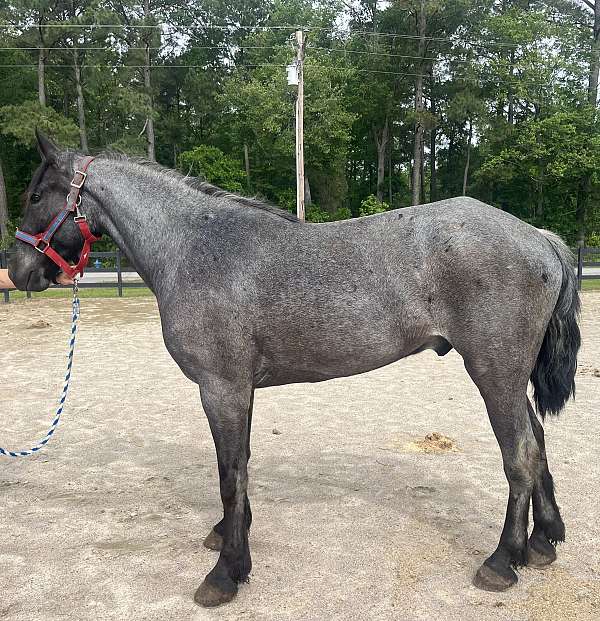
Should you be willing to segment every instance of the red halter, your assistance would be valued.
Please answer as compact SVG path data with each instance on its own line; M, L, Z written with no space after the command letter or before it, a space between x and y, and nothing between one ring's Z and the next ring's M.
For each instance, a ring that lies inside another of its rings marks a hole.
M86 216L81 213L79 207L81 203L81 191L87 177L87 170L94 158L90 157L86 161L81 170L76 170L70 185L71 189L66 199L65 207L52 221L45 232L33 235L17 230L15 235L17 239L30 245L53 261L68 277L73 278L78 274L82 276L87 265L92 244L100 239L92 234L89 228ZM79 260L76 265L72 266L55 251L50 245L53 236L71 213L75 214L74 221L78 226L84 241Z

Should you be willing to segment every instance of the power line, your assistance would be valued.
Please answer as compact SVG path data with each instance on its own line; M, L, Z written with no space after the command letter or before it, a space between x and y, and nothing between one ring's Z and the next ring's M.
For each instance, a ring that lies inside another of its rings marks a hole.
M413 40L420 40L457 43L461 43L461 37L440 37L413 35L388 32L379 32L355 30L350 30L312 26L303 26L303 31L315 31L328 32L351 36L355 35L377 37L386 37ZM81 28L96 29L100 28L145 29L164 29L164 24L88 24L54 23L52 24L38 24L24 25L0 24L0 29L14 29L19 30L39 28ZM270 31L282 31L286 30L294 31L301 27L297 25L277 26L263 26L234 24L230 25L203 25L198 26L205 30L217 30L226 31L239 30ZM489 42L482 44L468 42L468 44L478 47L498 46L511 48L518 47L518 43L502 42ZM168 34L175 34L177 30L165 33Z
M143 69L147 65L113 64L81 64L77 65L73 64L47 64L45 69L58 68L73 68L78 67L81 69L89 68L104 69ZM184 68L207 69L207 65L189 64L151 64L149 69L167 69ZM38 69L38 64L0 64L0 68L21 68ZM284 64L262 63L255 63L241 66L250 68L257 67L274 67L283 68L288 66ZM226 69L229 68L225 66L222 68ZM232 69L237 67L231 66Z
M519 47L520 43L506 42L487 42L483 43L472 40L466 40L459 35L452 37L443 37L425 36L388 32L377 32L361 30L341 29L312 26L304 26L303 31L316 31L333 33L338 35L394 38L408 40L420 40L451 43L457 45L466 45L483 49L488 49L496 47L512 49ZM86 28L92 30L102 28L115 28L135 30L140 29L158 29L163 30L165 35L178 34L178 29L166 31L163 24L86 24L55 23L53 24L42 24L41 28ZM229 25L217 25L203 24L195 27L208 31L213 30L228 31L239 30L262 31L266 32L273 31L295 31L301 27L297 25L274 25L264 26L233 24ZM0 24L0 29L14 29L19 30L39 28L39 24L24 25Z
M379 52L356 50L341 48L335 48L319 47L307 46L311 50L325 51L346 54L370 55L377 56L395 58L399 58L423 60L438 60L437 58L431 57L425 57L410 55L394 54Z
M425 57L406 55L336 48L319 47L309 46L311 50L323 51L347 54L369 55L396 58L414 59L421 60L439 60L434 57ZM14 50L31 51L38 51L42 49L46 51L119 51L118 48L89 46L89 47L56 46L52 47L35 47L1 46L0 51ZM268 50L281 49L281 46L267 46L239 45L235 44L231 46L235 50ZM223 50L227 46L219 45L213 46L190 46L183 49L184 53L191 50ZM166 46L133 47L129 46L125 46L124 51L162 50Z
M14 29L19 30L36 28L87 28L91 29L104 28L144 29L163 29L163 24L86 24L64 23L54 23L50 24L34 24L28 25L0 24L0 29ZM244 29L264 31L275 30L296 30L299 26L267 26L241 25L233 24L231 25L199 25L206 30L218 30L229 31L237 29L245 30Z
M467 64L473 62L468 59L447 58L443 56L434 57L430 56L421 57L421 56L388 53L363 50L356 50L334 47L334 48L315 46L308 46L308 49L319 51L331 52L345 55L351 54L389 58L399 58L411 60L428 61L448 61L454 63ZM124 46L122 50L105 46L100 47L96 46L82 47L63 46L45 47L44 48L36 47L2 46L0 51L38 51L41 49L48 51L92 51L121 52L153 50L164 50L166 46L153 46L147 47ZM239 45L235 44L230 46L233 51L240 50L281 50L282 46L271 46ZM183 53L196 50L218 50L227 51L227 45L215 45L211 46L191 46L183 48Z
M383 74L399 76L403 77L408 76L419 76L427 78L432 78L431 74L403 73L399 72L364 69L349 67L344 67L325 65L311 65L306 65L307 70L316 69L334 70L338 71ZM45 69L62 68L73 68L78 67L82 69L90 68L101 69L143 69L146 65L134 65L126 64L120 65L98 64L82 64L78 65L70 64L48 64ZM190 64L174 64L166 65L152 64L149 69L173 69L178 68L201 69L207 69L206 65ZM288 66L284 64L266 63L254 63L241 65L236 68L248 68L265 67L284 68ZM0 68L13 68L38 69L38 64L18 64L0 64Z
M399 77L420 77L441 82L443 81L443 76L436 76L426 73L400 72L366 69L360 69L352 67L343 67L327 65L314 65L305 63L305 70L309 72L316 69L330 70L353 73L351 72L389 75ZM553 86L546 81L542 82L521 79L517 77L513 80L492 77L490 79L496 83L508 85ZM77 66L81 69L89 68L102 69L143 69L146 65L120 65L98 64L82 64ZM172 69L181 68L206 70L206 65L190 64L176 64L164 65L155 64L150 66L150 69ZM236 68L255 68L260 67L283 68L288 66L284 64L268 63L254 63L240 65ZM22 68L34 70L38 70L38 64L0 64L0 68ZM75 64L48 64L45 69L58 68L76 68Z
M481 44L471 41L465 41L461 36L451 37L440 37L413 35L385 32L362 31L350 30L347 33L351 35L356 35L376 37L385 37L412 40L420 40L442 42L450 42L455 44L466 43L478 47L497 46L513 48L518 47L518 43L500 42L488 42L485 44ZM335 30L331 30L332 32L336 32Z
M48 51L68 51L77 50L82 51L86 50L91 51L119 51L118 48L114 48L106 46L100 47L79 47L67 46L31 47L8 46L4 47L0 47L0 50L14 50L37 51L41 49ZM224 45L218 46L193 46L185 47L183 51L204 49L207 50L219 50L224 49ZM145 51L146 49L155 50L162 50L167 46L160 46L138 47L124 46L126 51L134 50L139 51ZM255 46L233 45L235 49L278 49L282 46Z

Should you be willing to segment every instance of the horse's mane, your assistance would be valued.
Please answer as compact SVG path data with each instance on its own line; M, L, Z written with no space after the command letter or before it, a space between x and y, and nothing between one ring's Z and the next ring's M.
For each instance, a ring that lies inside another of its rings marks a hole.
M209 196L229 199L244 206L262 210L290 221L298 221L298 218L292 213L275 206L267 202L254 198L245 197L235 193L224 190L199 178L181 174L179 171L165 167L150 160L144 158L127 156L118 152L106 151L101 154L101 157L111 160L131 162L137 164L150 168L162 175L176 179L182 182L186 185L204 194Z

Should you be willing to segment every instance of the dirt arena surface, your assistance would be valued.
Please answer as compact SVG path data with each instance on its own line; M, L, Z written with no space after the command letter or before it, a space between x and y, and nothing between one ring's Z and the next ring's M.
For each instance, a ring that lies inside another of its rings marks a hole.
M256 391L249 490L254 516L250 538L254 565L250 581L231 604L209 611L193 604L193 592L217 560L217 553L204 549L201 542L221 512L214 449L195 385L183 377L163 346L154 299L84 300L71 392L57 436L43 453L19 461L0 458L0 621L148 621L193 620L320 621L397 620L592 621L600 618L600 291L583 294L583 338L576 399L559 419L545 423L549 460L567 529L567 542L559 547L559 560L548 570L522 569L519 584L504 595L482 592L470 585L476 568L497 545L508 495L500 455L479 395L454 351L441 360L431 351L365 375L318 384L305 384ZM0 306L0 363L3 375L0 399L0 447L23 448L42 437L54 411L64 371L70 315L69 300L35 300Z

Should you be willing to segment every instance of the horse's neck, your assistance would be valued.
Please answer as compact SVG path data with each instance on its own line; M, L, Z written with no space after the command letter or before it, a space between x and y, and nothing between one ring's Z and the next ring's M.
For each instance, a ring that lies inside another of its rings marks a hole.
M176 181L162 177L150 168L128 162L105 160L99 159L92 166L86 184L101 204L89 214L92 224L111 237L119 247L133 262L138 272L155 293L160 284L160 277L166 265L175 266L181 258L178 250L189 232L185 225L185 205L180 204L182 200L181 191L176 187Z

